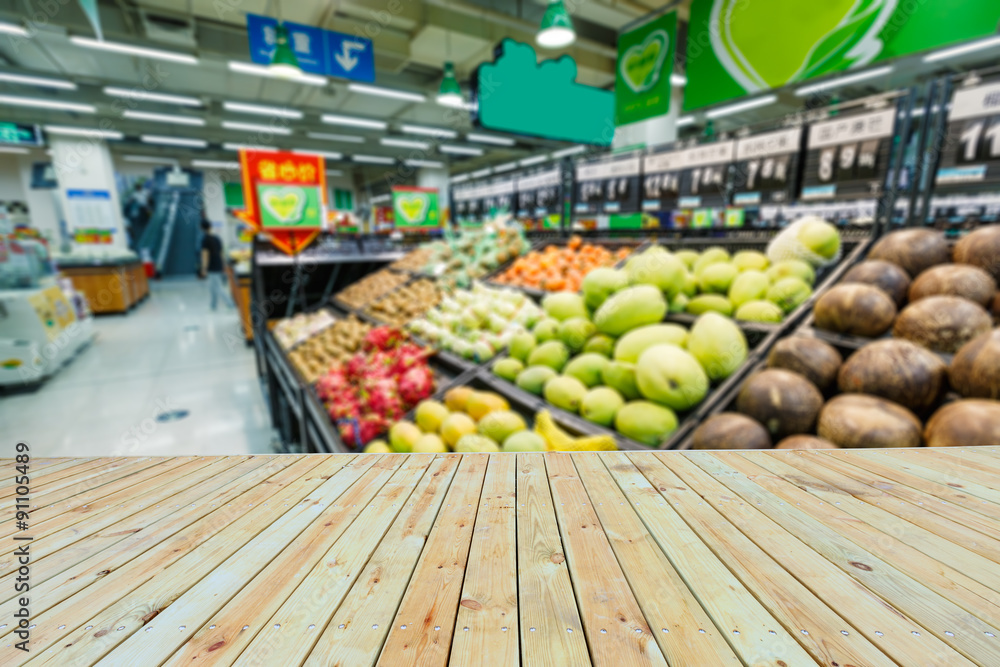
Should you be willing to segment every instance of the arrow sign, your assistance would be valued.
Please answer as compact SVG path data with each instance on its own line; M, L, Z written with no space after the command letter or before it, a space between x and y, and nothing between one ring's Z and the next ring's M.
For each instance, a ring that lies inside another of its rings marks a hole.
M326 31L327 47L330 56L327 73L331 76L361 81L375 81L373 46L371 40L341 33Z
M358 64L359 60L351 55L351 50L362 50L366 48L366 44L362 42L344 40L342 43L342 51L334 56L336 60L344 70L349 72Z
M317 27L285 22L290 44L303 71L316 74L370 82L375 79L373 45L369 39L348 34L324 30ZM251 60L256 64L269 65L273 57L275 46L277 19L247 13L247 29Z

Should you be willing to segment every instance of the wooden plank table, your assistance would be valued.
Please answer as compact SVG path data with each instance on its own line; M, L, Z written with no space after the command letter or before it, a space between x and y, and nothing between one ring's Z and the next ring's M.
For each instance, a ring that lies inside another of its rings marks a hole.
M1 470L0 639L1 665L374 665L715 666L1000 666L1000 447L939 450L704 452L622 452L583 454L352 455L49 459L31 462L31 505L27 531L14 523L14 462ZM19 564L13 553L31 535L30 592L14 593ZM15 648L19 596L30 597L30 653Z

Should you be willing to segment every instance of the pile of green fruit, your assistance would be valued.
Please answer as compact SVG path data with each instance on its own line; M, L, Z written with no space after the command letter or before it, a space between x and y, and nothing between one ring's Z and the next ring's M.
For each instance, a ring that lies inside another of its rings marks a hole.
M553 406L575 413L598 425L615 428L619 433L648 446L658 446L676 430L678 423L676 413L692 409L706 397L711 383L728 377L744 363L749 349L744 334L732 320L714 312L705 312L689 331L678 324L662 324L668 305L663 289L636 279L657 280L663 263L657 263L641 275L615 271L615 282L603 282L599 291L585 282L583 295L566 292L550 294L541 302L546 315L529 332L514 334L508 347L509 356L494 363L493 372L524 390L543 397Z
M443 289L469 288L475 280L482 278L509 260L529 252L530 246L519 224L508 227L492 227L479 230L466 230L456 234L446 229L446 240L434 242L423 247L431 251L431 258L423 268L425 273L438 277Z

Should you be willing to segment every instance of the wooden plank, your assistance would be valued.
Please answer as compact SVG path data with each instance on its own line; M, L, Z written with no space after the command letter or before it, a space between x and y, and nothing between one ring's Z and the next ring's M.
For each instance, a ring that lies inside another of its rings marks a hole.
M898 451L891 449L885 450L886 454L895 459L926 467L933 467L938 470L947 472L956 477L982 485L993 490L996 484L996 473L991 466L985 470L980 466L971 466L959 457L955 456L945 448L924 448L919 457L905 456L900 456Z
M314 666L369 667L375 663L412 573L461 460L461 455L450 454L438 456L378 547L314 646L305 664ZM166 665L187 665L183 655L179 654ZM317 635L322 630L317 623Z
M989 486L989 479L985 485L964 474L957 474L954 467L945 465L926 459L903 459L893 455L891 448L886 450L856 451L856 455L862 458L885 463L898 469L955 489L960 489L974 505L976 500L983 501L996 505L1000 505L1000 489ZM984 503L980 502L981 507L993 510ZM932 448L927 448L928 454L932 453ZM995 485L995 479L991 482Z
M157 632L175 632L179 629L156 623L154 619L201 579L238 551L246 559L270 557L303 530L315 516L321 504L330 503L378 461L378 456L359 456L343 468L335 458L327 459L317 467L318 471L329 473L326 480L300 478L278 493L269 504L233 510L230 525L184 555L167 568L96 615L91 612L69 617L77 627L60 640L61 648L52 653L46 652L26 664L33 665L82 665L94 663L147 624L154 628L147 636L146 641L157 641ZM282 507L287 498L290 508ZM242 516L234 517L242 509Z
M990 561L994 578L1000 582L1000 574L995 563L1000 562L1000 541L980 533L967 526L916 505L902 500L872 485L867 484L844 472L834 470L830 467L840 463L830 457L796 454L780 458L780 463L807 473L813 478L844 492L865 503L878 507L892 515L933 533ZM972 577L989 586L996 588L990 581ZM945 508L960 510L945 503ZM756 461L759 457L753 457L749 460ZM970 512L964 512L968 515L975 516ZM934 506L941 504L932 502ZM899 530L905 530L905 525Z
M594 665L667 665L666 661L656 642L606 536L586 490L577 474L571 454L546 454L549 483L580 612Z
M489 459L469 554L455 627L464 629L454 634L450 664L459 667L485 660L498 667L519 665L516 518L516 457L508 454L492 454Z
M970 450L966 448L927 448L927 455L909 459L916 463L930 459L940 461L943 466L953 468L956 475L970 479L990 486L1000 473L1000 459Z
M543 454L517 454L517 543L520 631L523 664L541 667L562 667L566 665L590 665L589 653L576 603L548 484Z
M185 627L152 644L143 633L135 633L105 658L112 663L135 665L161 664L191 638L200 627L218 637L208 647L217 646L203 658L214 665L231 664L250 640L261 640L264 652L251 651L257 664L299 664L317 636L316 626L297 628L294 619L283 617L278 606L284 599L297 616L316 612L324 605L333 604L332 582L340 582L353 565L345 552L353 548L367 561L366 541L376 543L396 515L431 462L430 458L387 454L330 504L314 513L310 524L273 558L249 544L212 571L149 624L155 634L157 628ZM228 651L226 637L246 639L242 646ZM225 627L220 628L218 614L225 606L231 613Z
M662 457L661 461L651 461L649 456L633 455L634 462L662 495L678 509L705 542L773 612L794 637L813 645L810 652L822 664L877 664L885 660L862 659L845 662L840 653L843 639L853 642L862 636L901 665L949 666L973 664L818 553L801 542L750 504L735 500L729 490L683 456ZM850 651L868 656L866 645ZM832 610L833 616L823 610L824 603ZM797 581L789 581L784 569Z
M394 667L443 665L447 662L473 530L489 456L481 454L465 454L462 460L418 562L376 664Z
M626 476L637 471L624 455L598 454L578 454L573 459L578 472L616 557L658 645L670 665L743 665L740 660L715 627L712 621L645 526L632 505L640 502L624 495L609 471L612 466Z
M112 461L105 467L95 467L78 476L63 479L56 483L46 486L44 492L38 493L32 492L32 513L48 508L57 509L61 505L73 505L76 496L130 476L163 460L147 457L137 459L119 459ZM2 520L10 519L13 513L7 513Z
M48 496L54 492L97 475L105 474L134 461L118 458L100 458L84 460L75 465L56 471L41 475L37 478L31 480L31 495L32 507L40 507L49 503ZM16 487L9 485L0 490L0 506L12 501L16 494Z
M1000 646L988 636L1000 633L991 625L959 606L953 599L960 599L964 605L988 610L988 603L953 583L920 562L927 558L913 548L892 549L894 539L879 532L870 540L860 521L825 503L821 505L804 492L751 463L737 453L719 453L689 452L687 457L747 501L757 504L774 521L926 628L941 640L975 662L1000 665ZM847 531L865 544L859 545L838 532ZM892 565L893 561L904 566L909 574L905 574ZM930 588L932 579L950 584ZM886 559L876 556L872 548L888 554Z

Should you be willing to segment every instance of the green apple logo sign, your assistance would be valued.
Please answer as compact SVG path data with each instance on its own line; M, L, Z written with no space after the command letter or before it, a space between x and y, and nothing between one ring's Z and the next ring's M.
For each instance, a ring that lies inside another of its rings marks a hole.
M833 72L864 66L880 54L883 44L878 35L897 7L898 0L826 0L807 2L796 0L712 0L709 30L714 54L730 76L749 93L772 88Z
M399 198L399 209L404 219L407 223L414 224L423 223L428 206L428 197L421 195L409 195L411 196Z
M650 89L655 86L658 80L665 56L668 52L669 36L664 30L656 30L648 34L642 43L635 45L628 49L620 60L620 75L631 90L636 93L640 93Z

